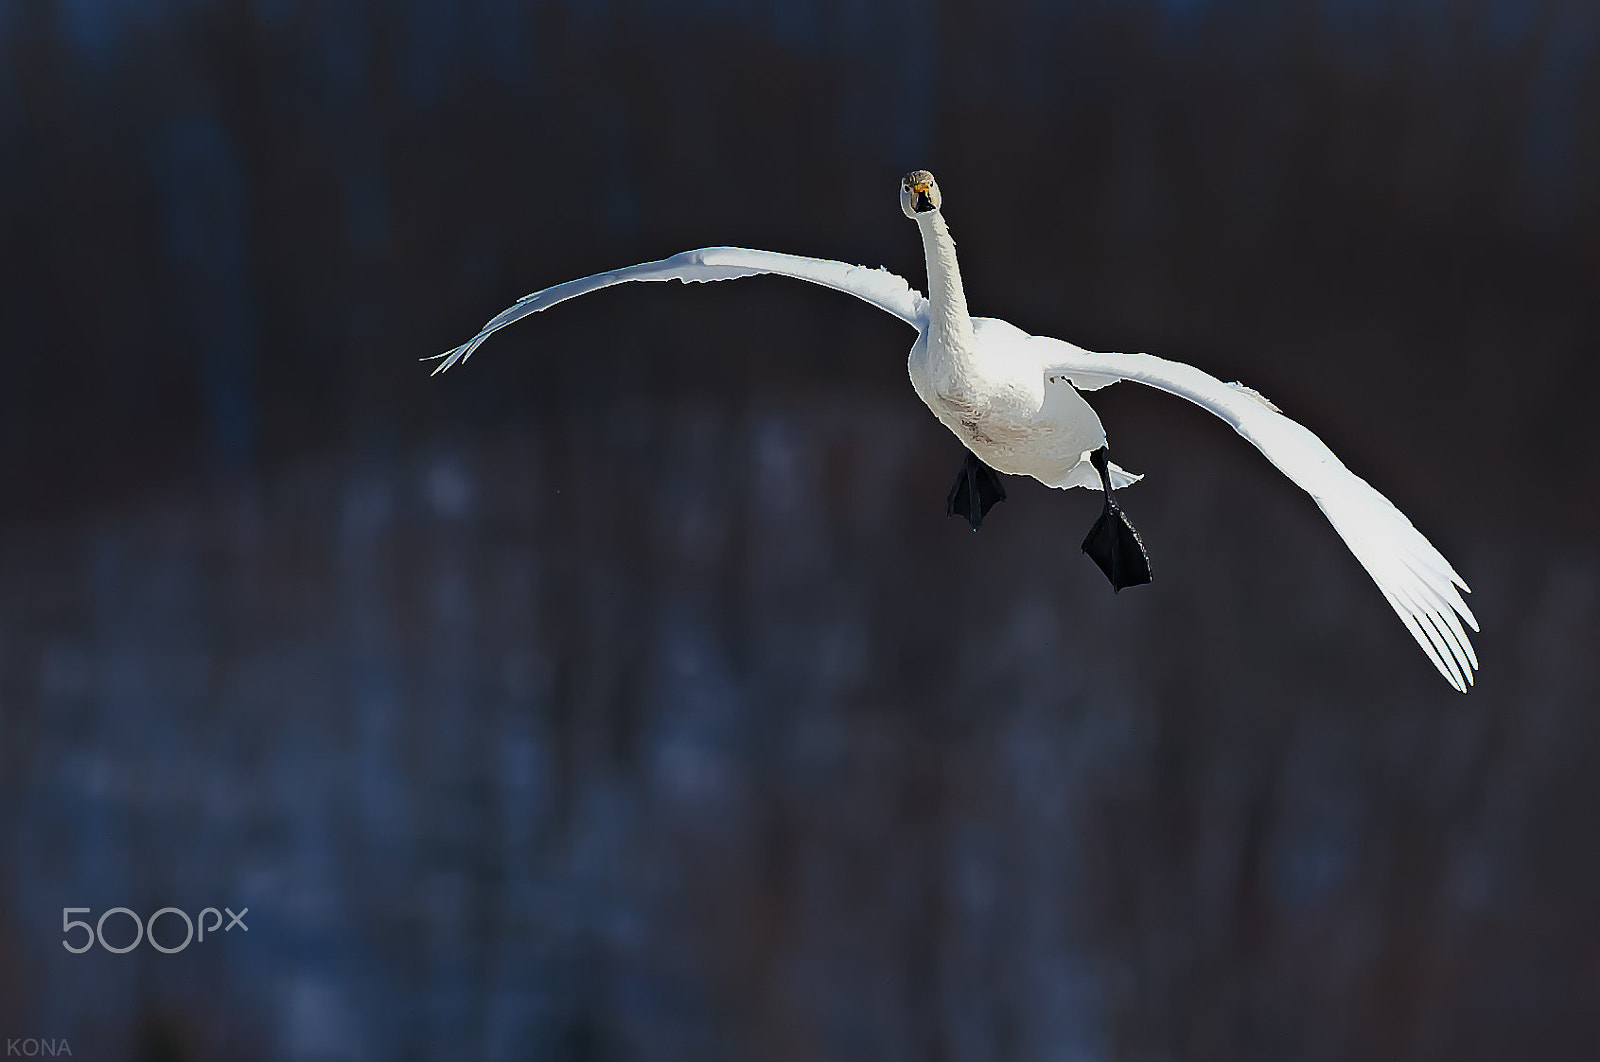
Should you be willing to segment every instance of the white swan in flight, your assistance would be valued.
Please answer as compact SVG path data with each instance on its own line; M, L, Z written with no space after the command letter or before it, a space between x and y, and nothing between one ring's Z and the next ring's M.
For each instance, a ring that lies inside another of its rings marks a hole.
M1439 552L1390 501L1344 466L1320 439L1249 387L1223 382L1193 367L1145 354L1095 353L1056 339L1029 335L1004 320L969 316L940 190L931 173L921 169L902 178L901 209L921 230L930 288L927 299L894 274L835 261L734 247L704 248L567 282L528 295L489 321L471 340L441 355L436 374L466 360L492 333L530 314L614 284L639 281L717 281L770 273L804 280L851 294L901 319L918 332L907 366L915 392L969 450L948 499L949 513L966 516L975 530L1004 491L996 472L1031 476L1053 487L1101 487L1106 508L1082 545L1117 589L1151 581L1145 549L1113 498L1112 490L1140 479L1108 462L1104 426L1080 394L1128 379L1183 397L1222 418L1314 499L1436 668L1454 688L1465 693L1479 665L1463 625L1479 628L1460 592L1467 585Z

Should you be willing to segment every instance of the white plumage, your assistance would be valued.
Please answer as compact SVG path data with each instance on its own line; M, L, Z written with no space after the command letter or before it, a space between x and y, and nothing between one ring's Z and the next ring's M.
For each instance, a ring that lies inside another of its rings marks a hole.
M1247 386L1225 383L1194 367L1145 354L1095 353L1056 339L1030 335L1004 321L968 315L952 240L942 214L939 189L931 174L919 170L901 181L901 206L921 231L930 280L927 299L894 273L834 261L735 247L705 248L560 284L528 295L489 321L472 339L442 355L436 374L466 360L492 333L532 313L615 284L643 281L711 282L770 273L804 280L853 295L901 319L919 332L907 362L913 388L934 413L982 462L1002 472L1032 476L1053 487L1101 485L1088 457L1107 442L1101 421L1079 393L1128 379L1183 397L1222 418L1315 500L1434 665L1453 687L1465 693L1479 665L1464 626L1479 627L1460 593L1468 587L1448 562L1391 502L1341 463L1319 438ZM1110 465L1110 485L1121 488L1141 478Z

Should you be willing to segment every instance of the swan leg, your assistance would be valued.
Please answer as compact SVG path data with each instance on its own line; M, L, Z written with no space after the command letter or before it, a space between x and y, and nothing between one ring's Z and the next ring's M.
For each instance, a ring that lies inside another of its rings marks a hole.
M1101 478L1105 496L1105 509L1084 540L1082 548L1110 580L1115 593L1129 586L1146 584L1152 581L1148 556L1140 537L1115 501L1110 480L1106 446L1090 453L1090 459Z
M967 518L974 532L979 531L984 518L995 504L1006 499L1006 495L999 473L982 462L975 454L968 450L947 499L947 515L960 515Z

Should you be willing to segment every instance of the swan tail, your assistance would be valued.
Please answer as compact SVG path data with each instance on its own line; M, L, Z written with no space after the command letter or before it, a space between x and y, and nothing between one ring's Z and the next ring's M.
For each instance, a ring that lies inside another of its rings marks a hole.
M1102 489L1102 484L1099 476L1086 455L1063 477L1049 486L1061 489L1080 487L1095 489ZM1143 479L1143 474L1130 472L1113 463L1108 463L1110 481L1112 489L1120 489L1131 485Z

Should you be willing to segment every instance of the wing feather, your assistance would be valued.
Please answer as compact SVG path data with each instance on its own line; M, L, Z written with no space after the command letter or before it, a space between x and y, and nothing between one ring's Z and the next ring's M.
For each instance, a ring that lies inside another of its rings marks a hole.
M434 357L443 359L433 372L440 373L467 359L494 332L526 316L575 297L621 283L655 281L707 282L771 274L799 279L848 293L897 317L920 331L925 327L928 313L926 299L902 278L883 269L854 266L841 262L738 247L712 247L682 252L667 259L630 266L555 285L527 295L489 321L470 341Z
M1431 662L1454 688L1463 692L1472 684L1478 662L1465 628L1480 629L1459 591L1469 591L1466 583L1442 555L1387 498L1347 468L1315 434L1284 415L1252 389L1223 382L1191 366L1145 354L1093 353L1055 339L1056 350L1046 366L1047 377L1070 379L1081 373L1092 385L1103 386L1107 377L1143 383L1189 400L1225 420L1292 481L1309 493L1373 580Z

